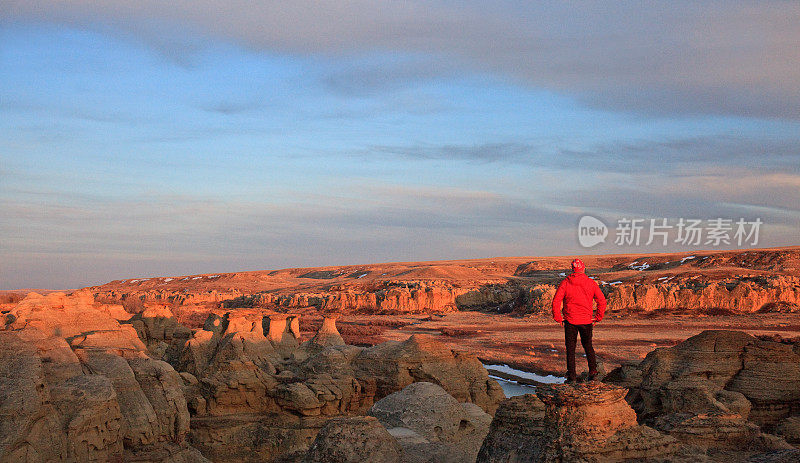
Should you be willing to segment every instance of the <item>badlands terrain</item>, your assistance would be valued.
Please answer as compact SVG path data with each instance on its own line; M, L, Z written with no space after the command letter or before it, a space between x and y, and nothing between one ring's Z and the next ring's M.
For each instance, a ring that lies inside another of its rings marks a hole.
M454 349L466 350L491 363L504 363L545 374L563 374L564 359L562 330L550 320L550 305L556 286L567 272L573 256L555 257L530 257L361 265L117 280L89 289L99 301L124 305L132 313L147 307L166 307L187 327L198 328L210 312L221 314L227 309L301 314L300 329L309 338L320 324L322 314L339 314L338 327L347 342L359 345L371 345L389 340L402 340L415 333L429 334ZM660 254L578 256L585 261L588 274L599 282L609 302L606 319L597 327L596 347L608 370L627 361L639 360L656 347L670 346L703 330L715 328L743 330L755 335L776 335L788 338L800 336L800 247L770 249Z
M596 347L604 368L603 380L573 385L558 384L564 367L562 329L550 319L550 298L573 257L505 258L133 278L67 292L4 291L0 296L0 462L100 461L169 462L502 462L621 461L796 462L800 454L800 247L774 249L643 255L580 256L609 299L608 315L596 328ZM522 390L506 387L515 380Z

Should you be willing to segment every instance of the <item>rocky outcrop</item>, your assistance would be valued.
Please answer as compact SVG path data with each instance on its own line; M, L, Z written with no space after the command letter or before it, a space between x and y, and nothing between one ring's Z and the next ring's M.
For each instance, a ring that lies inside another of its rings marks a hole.
M154 357L170 362L174 362L185 344L191 336L191 331L177 321L168 307L159 305L155 305L147 308L143 311L134 315L124 322L130 324L135 329L138 336L145 344L148 350Z
M627 398L642 421L683 441L705 448L730 448L744 450L765 450L788 448L788 444L781 438L765 433L761 430L780 432L792 440L792 424L800 413L800 345L775 342L755 338L745 333L733 331L706 331L673 347L657 349L650 353L639 365L625 365L611 372L604 380L631 388Z
M211 291L184 291L149 289L131 293L116 291L97 292L98 297L120 301L134 294L149 308L171 304L182 313L208 312L221 306L277 308L288 310L314 307L327 313L380 313L397 314L420 313L446 313L460 308L477 309L490 309L500 312L547 313L560 276L547 283L533 283L512 279L502 283L478 284L443 280L413 281L384 281L371 287L343 284L326 287L323 292L267 292L248 294L238 291L227 292ZM616 313L664 311L669 312L715 313L745 313L800 310L800 277L789 275L769 275L754 277L717 277L694 273L683 275L670 274L656 279L628 279L609 284L598 279L607 297L609 312Z
M29 462L56 461L170 461L174 462L207 461L185 441L189 430L189 415L182 391L182 381L171 365L148 357L146 348L130 325L121 325L106 311L94 303L91 293L77 293L69 296L61 293L52 293L45 296L31 294L12 310L0 335L0 388L3 392L0 413L0 461Z
M326 318L317 334L305 343L297 338L299 317L295 315L228 312L220 316L211 315L204 325L208 329L196 330L185 346L176 365L183 378L185 395L191 412L192 442L207 456L215 461L272 461L279 458L293 458L304 453L326 421L339 416L364 414L376 400L418 381L434 381L462 402L470 402L492 412L503 395L500 388L474 356L452 352L424 336L416 336L404 342L394 342L367 348L346 345L336 329L334 316Z
M537 396L527 395L508 399L501 404L477 458L477 462L534 462L599 461L603 462L668 458L677 451L675 439L646 426L640 426L637 422L635 413L624 400L626 389L593 382L575 386L569 385L558 385L538 391Z
M776 427L776 434L784 438L788 442L796 446L800 446L800 416L792 416L779 422Z
M438 385L425 382L417 382L380 400L373 405L368 414L377 418L380 422L399 443L403 450L403 463L455 463L475 460L479 449L487 433L492 417L474 404L459 402Z
M546 313L556 287L568 269L571 257L547 258L502 258L491 260L403 263L309 269L291 269L257 272L136 279L115 281L92 289L99 299L146 306L170 305L178 319L195 327L203 321L195 316L198 312L232 308L257 307L281 312L312 307L328 313L442 313L463 308L494 310L499 312ZM630 256L620 255L584 257L591 274L601 285L609 301L609 311L613 313L664 311L668 312L719 313L787 312L800 310L800 248L793 248L668 254Z
M735 413L769 430L782 420L800 413L800 345L762 340L741 332L718 330L711 330L692 337L673 347L653 350L639 365L625 365L611 372L605 380L630 388L629 401L642 419L647 420L670 413Z
M505 396L496 381L492 380L479 360L473 355L452 350L436 342L428 335L412 335L408 340L401 342L390 341L364 350L354 359L353 366L357 377L372 377L376 378L377 396L382 397L399 390L414 382L431 382L439 385L459 401L474 403L489 413L494 413L497 405Z
M375 418L361 416L335 418L327 422L318 434L305 457L302 463L401 463L402 450L395 440Z
M735 313L751 313L759 311L782 310L797 310L800 303L800 279L792 276L771 276L758 278L731 278L718 281L712 281L707 279L693 278L646 284L625 284L612 287L608 295L608 310L613 311L622 311L636 308L646 311L659 310L681 310L698 311L709 308L720 309Z

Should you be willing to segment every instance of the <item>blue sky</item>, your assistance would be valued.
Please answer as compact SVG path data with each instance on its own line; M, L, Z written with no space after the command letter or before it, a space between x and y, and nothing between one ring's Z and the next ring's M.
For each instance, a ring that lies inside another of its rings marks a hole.
M490 9L477 2L265 2L254 10L247 2L65 1L3 2L0 6L0 214L0 288L79 287L119 278L358 263L499 256L618 252L628 250L607 243L587 251L578 245L575 228L580 215L593 214L612 224L621 217L761 218L765 223L759 246L800 245L800 27L800 6L791 2L709 2L670 6L638 2L607 9L586 1L577 10L502 1ZM638 251L686 250L677 244Z

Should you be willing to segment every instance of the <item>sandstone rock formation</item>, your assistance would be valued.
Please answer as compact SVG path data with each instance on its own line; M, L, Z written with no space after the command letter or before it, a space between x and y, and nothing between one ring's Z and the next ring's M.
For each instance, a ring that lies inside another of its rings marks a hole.
M632 389L628 399L641 418L647 420L656 416L677 412L700 413L714 412L725 413L736 413L763 427L772 428L780 421L800 411L800 345L761 340L742 332L718 330L711 330L692 337L673 347L653 350L639 365L626 365L612 372L606 380Z
M320 331L310 340L299 344L291 326L298 320L281 314L271 314L264 317L227 313L221 317L211 316L205 325L212 330L197 330L187 343L177 367L184 377L184 389L192 416L192 442L207 456L215 461L269 461L303 454L325 422L336 416L364 414L375 401L416 381L431 380L456 393L459 400L474 403L491 412L502 397L502 391L476 358L444 349L427 337L416 336L404 342L397 342L366 348L345 345L335 326L335 318L326 318Z
M770 305L778 306L783 304L796 310L800 301L800 279L793 276L770 276L758 278L727 278L716 282L705 278L692 278L642 284L623 284L611 288L608 295L609 311L622 311L635 308L646 311L659 310L683 310L698 311L704 308L720 309L734 313L750 313L770 310Z
M147 308L143 311L132 316L129 315L127 320L122 322L132 325L138 336L145 344L149 352L155 357L173 363L183 346L191 336L191 331L176 320L168 307L156 305Z
M736 448L744 450L789 448L783 439L762 432L762 430L779 432L791 440L794 435L793 425L800 414L800 345L761 340L741 332L731 331L706 331L673 347L657 349L650 353L639 365L625 365L611 372L604 380L630 388L627 398L642 421L681 440L706 448Z
M95 303L91 293L79 292L69 295L55 293L44 296L32 294L6 313L0 336L0 387L5 397L0 404L0 461L198 461L253 461L296 460L304 456L320 429L332 418L364 414L376 400L424 378L437 383L467 404L457 406L476 423L496 407L503 393L475 357L447 350L424 336L370 348L346 346L336 328L334 316L326 319L317 335L303 343L299 338L299 316L290 314L265 314L252 311L232 312L209 316L202 329L190 330L179 324L166 306L148 307L120 324L106 305Z
M354 360L353 366L358 377L376 377L377 396L382 397L399 390L414 382L424 381L438 384L459 401L475 403L489 413L493 414L499 401L505 397L496 381L489 378L481 363L475 356L461 352L453 351L436 342L428 335L412 335L408 340L401 342L390 341L364 350Z
M655 430L637 423L635 413L624 400L626 389L593 382L575 386L569 385L557 385L550 388L542 388L537 394L514 397L503 402L497 412L477 458L477 462L514 462L617 461L668 458L677 450L674 438L663 435Z
M368 414L377 418L380 422L399 443L403 450L403 463L455 463L475 460L479 449L487 433L492 417L474 404L459 402L438 385L426 382L417 382L380 400L373 405Z
M0 462L80 461L201 462L206 460L185 441L189 430L189 414L181 389L182 381L172 367L147 355L146 348L130 325L121 325L103 307L96 305L90 293L81 292L68 296L62 293L52 293L45 296L31 294L10 311L0 334L0 389L3 393L0 403Z
M442 313L465 308L524 313L546 313L556 286L569 265L571 256L543 258L507 258L436 262L381 264L310 269L295 269L123 280L92 288L98 298L115 302L134 301L147 307L170 305L178 320L196 328L202 321L201 314L222 308L257 307L282 311L312 307L327 313ZM644 255L583 256L592 276L600 283L609 300L609 313L651 312L740 313L783 311L800 311L800 247L775 249Z
M395 440L375 418L371 417L360 416L335 418L328 421L320 431L303 460L304 463L401 463L402 450Z

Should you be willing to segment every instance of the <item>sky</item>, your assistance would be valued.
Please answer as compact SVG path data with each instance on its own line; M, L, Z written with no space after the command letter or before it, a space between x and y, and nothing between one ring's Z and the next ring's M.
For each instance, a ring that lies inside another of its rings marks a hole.
M795 1L617 2L330 1L154 0L0 0L0 288L76 288L117 279L296 267L486 257L680 251L753 246L729 243L689 245L669 239L667 245L613 241L620 219L729 220L762 221L757 247L800 245L800 3ZM576 226L583 215L597 217L611 229L610 238L591 249L580 246Z

